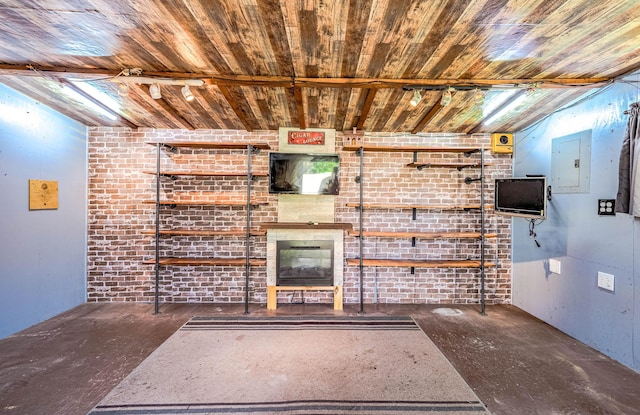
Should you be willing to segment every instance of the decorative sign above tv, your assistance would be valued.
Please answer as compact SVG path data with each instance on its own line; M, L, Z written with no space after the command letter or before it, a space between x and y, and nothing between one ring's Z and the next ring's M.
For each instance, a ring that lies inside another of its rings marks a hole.
M269 188L269 193L321 195L339 195L339 155L335 154L276 153L270 153L269 175L270 179Z
M287 143L297 145L325 145L325 133L321 131L288 131L287 138Z

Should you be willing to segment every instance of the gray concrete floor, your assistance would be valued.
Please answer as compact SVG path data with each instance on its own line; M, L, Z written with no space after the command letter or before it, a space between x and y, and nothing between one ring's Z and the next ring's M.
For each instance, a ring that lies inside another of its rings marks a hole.
M493 414L640 414L640 374L631 370L512 306L487 306L487 316L480 315L478 306L407 305L365 305L366 315L412 315ZM84 415L144 359L192 316L243 315L244 305L201 305L181 304L161 305L159 314L154 316L152 304L91 304L83 305L0 341L0 414L58 415ZM251 315L357 315L357 306L345 306L344 312L334 312L331 305L280 305L276 312L268 312L263 305L250 305Z

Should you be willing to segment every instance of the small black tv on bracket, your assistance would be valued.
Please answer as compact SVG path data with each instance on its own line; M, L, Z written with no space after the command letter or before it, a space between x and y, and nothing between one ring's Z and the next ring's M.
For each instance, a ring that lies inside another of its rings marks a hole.
M511 178L495 179L495 192L494 209L496 213L511 216L542 220L546 219L548 191L546 176L533 176Z
M338 154L279 153L271 151L269 163L269 193L276 194L334 195L339 195L339 174L340 160Z

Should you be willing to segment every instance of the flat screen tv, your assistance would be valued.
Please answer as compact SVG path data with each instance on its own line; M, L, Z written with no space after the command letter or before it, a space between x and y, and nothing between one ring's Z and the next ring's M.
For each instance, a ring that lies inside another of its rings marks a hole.
M319 195L339 195L339 155L335 154L278 153L273 151L270 155L269 170L269 193Z
M546 177L542 176L528 177L497 179L495 181L495 199L494 208L496 213L513 216L537 219L546 219L547 191Z

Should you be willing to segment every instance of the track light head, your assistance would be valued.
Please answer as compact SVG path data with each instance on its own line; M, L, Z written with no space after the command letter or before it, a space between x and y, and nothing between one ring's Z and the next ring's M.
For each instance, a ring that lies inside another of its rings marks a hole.
M449 105L450 105L452 98L452 92L454 89L450 87L448 87L448 88L444 90L440 103L441 106L445 107Z
M484 96L483 92L479 89L475 89L474 96L474 104L477 106L482 106L484 103Z
M418 105L420 102L422 98L422 97L419 90L415 90L413 96L410 101L410 105L414 107Z
M162 98L159 84L151 84L149 88L149 91L152 98L157 100L158 99Z
M123 82L118 85L118 95L122 97L124 97L128 96L129 92L129 86L128 84Z
M189 102L194 100L194 96L191 91L189 86L188 85L184 85L181 90L182 94L186 101L190 101Z

